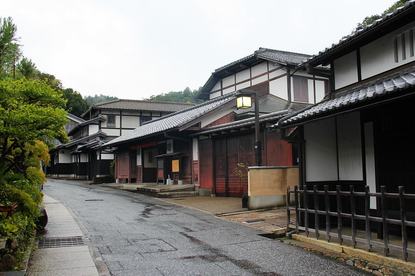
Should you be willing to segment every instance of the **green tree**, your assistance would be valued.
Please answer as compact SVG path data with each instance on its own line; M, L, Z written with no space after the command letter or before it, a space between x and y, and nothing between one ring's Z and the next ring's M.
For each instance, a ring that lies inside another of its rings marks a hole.
M31 60L25 57L23 57L17 65L17 70L20 74L22 76L28 79L31 79L36 78L39 72L34 62Z
M65 88L67 89L63 89L63 97L67 100L66 105L66 110L71 113L77 116L79 116L86 111L89 107L89 106L85 100L84 100L79 92L75 91L71 88Z
M0 17L0 78L9 75L15 75L15 65L19 58L20 54L20 48L17 42L16 34L17 28L13 21L11 17L3 18Z
M30 145L34 145L35 141L40 141L50 145L54 139L65 140L64 126L66 122L65 101L59 93L44 82L37 80L30 80L22 79L16 80L6 79L0 81L0 181L0 185L5 183L5 177L11 173L17 173L26 175L26 171L31 165L27 163L31 154Z
M200 88L196 90L192 90L188 87L187 86L184 90L180 91L172 91L165 93L164 93L157 95L152 95L149 99L149 100L154 101L162 101L175 102L194 103L198 103L201 101L197 99L197 96L200 92L201 88Z
M109 96L101 94L97 94L93 96L87 96L84 98L88 105L91 106L96 104L110 101L119 99L117 97Z
M360 23L358 25L359 28L365 27L373 23L377 20L381 18L387 14L393 12L398 8L405 5L408 0L399 0L396 2L382 13L380 14L379 14L368 16Z

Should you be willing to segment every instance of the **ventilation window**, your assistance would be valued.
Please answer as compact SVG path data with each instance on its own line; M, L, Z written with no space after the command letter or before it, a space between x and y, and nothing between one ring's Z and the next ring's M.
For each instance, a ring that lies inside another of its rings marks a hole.
M405 60L406 58L406 42L405 33L402 33L401 38L402 55L402 60Z
M396 37L394 40L394 59L396 63L399 61L398 58L398 41Z

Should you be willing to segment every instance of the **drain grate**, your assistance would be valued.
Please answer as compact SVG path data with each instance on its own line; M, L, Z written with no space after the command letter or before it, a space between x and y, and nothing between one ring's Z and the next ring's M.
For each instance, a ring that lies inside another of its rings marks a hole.
M71 237L62 237L44 238L40 240L39 241L38 247L41 248L54 248L67 247L84 245L84 240L83 242L82 236L73 236Z

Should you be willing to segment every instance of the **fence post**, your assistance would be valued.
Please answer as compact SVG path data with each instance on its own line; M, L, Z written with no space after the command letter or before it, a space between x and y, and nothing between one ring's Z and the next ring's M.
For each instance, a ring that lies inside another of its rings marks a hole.
M351 220L352 240L352 244L355 249L356 246L356 234L355 215L355 201L354 190L354 186L352 185L350 185L350 193L351 211Z
M287 213L287 222L286 231L288 234L290 222L290 198L289 200L290 196L290 187L287 187L286 203Z
M324 185L325 198L325 202L326 220L326 236L327 242L330 242L330 217L329 213L330 209L330 202L328 192L328 185Z
M307 191L307 187L308 186L304 185L303 196L304 194L304 201L305 217L305 229L306 235L308 238L309 234L309 229L308 212L308 204Z
M370 224L369 215L370 199L369 190L369 186L365 186L365 223L366 237L368 245L367 251L371 251L372 247L371 242L371 235Z
M299 220L299 214L298 207L299 203L298 196L298 186L295 186L294 188L295 198L294 196L295 202L295 206L296 222L296 226L295 224L296 231L298 234Z
M340 245L342 245L343 241L342 234L342 218L341 214L342 210L341 198L340 191L340 185L336 185L336 191L337 209L337 214L338 224L337 222L338 237Z
M407 249L408 243L407 239L406 218L405 202L404 193L404 188L403 186L399 186L399 192L400 212L401 222L402 242L402 250L403 258L406 262L408 259L408 253Z
M319 239L319 225L318 208L318 200L317 189L317 185L313 185L313 189L314 205L315 224L315 230L316 238Z
M386 220L386 215L385 198L385 194L386 190L385 186L381 186L381 203L382 221L383 231L384 249L384 255L387 256L388 256L389 252L388 241L389 243L388 232L388 224Z

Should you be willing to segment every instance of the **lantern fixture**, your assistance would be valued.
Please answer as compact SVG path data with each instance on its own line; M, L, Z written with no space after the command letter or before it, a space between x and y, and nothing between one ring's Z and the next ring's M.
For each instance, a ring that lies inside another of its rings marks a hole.
M252 106L252 96L250 95L238 95L237 98L237 109L244 109L251 108Z

